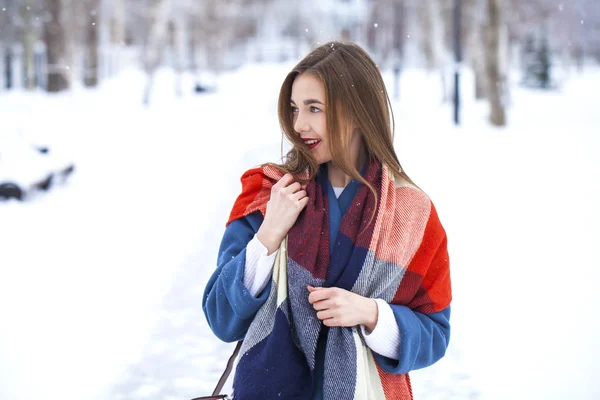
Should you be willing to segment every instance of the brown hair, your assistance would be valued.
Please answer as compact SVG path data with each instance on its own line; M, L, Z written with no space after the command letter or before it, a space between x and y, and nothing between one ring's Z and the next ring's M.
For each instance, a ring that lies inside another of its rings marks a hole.
M333 41L316 48L297 64L287 76L282 84L278 101L278 112L279 122L283 133L293 146L284 159L282 164L271 164L292 175L303 183L314 178L318 170L317 162L294 129L293 116L290 101L293 82L298 75L306 73L314 74L323 84L325 91L325 100L327 107L326 120L330 149L334 163L346 174L366 185L374 193L377 202L376 190L362 176L348 156L347 145L348 130L352 123L359 126L363 143L369 159L374 158L386 165L395 173L412 182L403 171L393 146L394 120L389 97L379 69L369 55L359 46L351 42L343 42ZM300 175L308 169L309 173L308 179L302 179Z

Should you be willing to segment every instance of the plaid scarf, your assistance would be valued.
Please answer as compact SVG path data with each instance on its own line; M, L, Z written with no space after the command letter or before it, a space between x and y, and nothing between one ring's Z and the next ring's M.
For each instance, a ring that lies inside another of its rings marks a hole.
M307 285L318 287L339 287L366 297L383 299L389 303L403 305L425 314L437 312L447 307L451 301L449 269L445 234L430 199L421 191L377 161L373 160L368 163L364 178L376 189L378 202L367 186L361 185L342 219L332 255L330 251L328 200L326 182L318 176L309 183L306 189L310 200L281 246L275 263L270 296L255 316L245 337L234 380L234 399L310 399L313 388L316 345L322 325L308 299ZM413 399L408 374L390 374L378 365L370 349L366 346L359 327L335 327L328 330L325 358L323 395L325 400L354 399ZM242 177L242 192L234 204L228 223L258 210L264 215L271 188L283 174L272 166L248 170Z

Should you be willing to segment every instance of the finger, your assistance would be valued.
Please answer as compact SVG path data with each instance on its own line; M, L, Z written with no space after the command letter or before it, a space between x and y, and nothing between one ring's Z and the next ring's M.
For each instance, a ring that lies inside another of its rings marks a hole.
M325 311L321 311L317 312L317 318L321 320L324 320L328 319L333 318L333 314L331 310L323 310Z
M319 290L323 290L326 288L320 287L314 287L310 285L307 285L308 290L311 292L317 291Z
M298 191L292 195L292 199L298 201L306 197L307 197L307 192L304 190L300 190Z
M320 289L310 293L309 298L309 303L312 304L316 303L316 302L324 300L329 298L328 290L324 289Z
M294 182L287 186L285 190L290 193L295 193L300 190L301 190L301 184L297 182Z
M328 327L338 327L343 325L335 318L329 318L324 320L323 319L323 324Z
M294 180L292 175L288 173L284 175L283 176L274 186L273 184L273 188L283 188L288 186Z
M334 305L329 299L325 299L327 300L322 300L317 302L313 304L313 308L317 311L327 310L328 309L332 309Z
M300 210L301 208L301 210L305 208L309 202L309 197L307 196L299 200Z

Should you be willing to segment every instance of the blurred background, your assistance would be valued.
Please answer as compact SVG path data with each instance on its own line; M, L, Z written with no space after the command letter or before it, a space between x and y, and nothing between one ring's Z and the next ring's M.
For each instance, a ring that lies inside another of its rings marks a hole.
M600 323L598 319L600 271L600 160L600 3L596 0L551 1L543 0L0 0L0 398L4 400L45 399L186 399L211 393L234 346L214 338L201 311L202 292L216 265L219 244L244 171L263 162L279 160L285 150L276 115L277 96L285 75L310 49L334 39L350 39L365 48L377 63L392 99L396 125L395 146L406 172L431 196L448 234L454 292L451 341L446 357L432 367L411 373L416 399L600 399Z

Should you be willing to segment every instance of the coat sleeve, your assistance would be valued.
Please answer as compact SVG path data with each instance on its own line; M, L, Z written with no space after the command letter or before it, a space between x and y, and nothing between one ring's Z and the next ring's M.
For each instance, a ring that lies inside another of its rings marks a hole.
M255 212L247 216L235 220L227 225L218 253L217 267L208 282L204 292L202 303L204 314L211 329L218 338L226 342L232 342L242 340L259 308L267 301L271 288L270 281L263 291L255 297L249 291L243 283L245 270L246 246L254 236L261 224L263 218L261 212Z
M406 306L390 304L400 332L400 348L397 357L389 358L374 352L374 357L382 368L387 372L397 374L402 374L432 365L444 356L450 340L450 306L439 312L426 314L415 311Z

